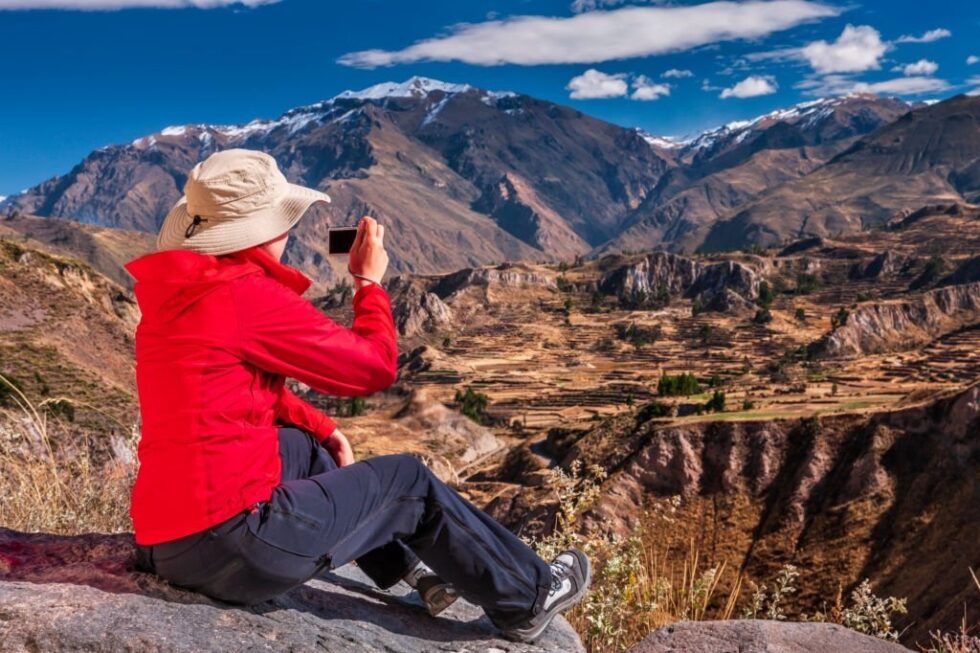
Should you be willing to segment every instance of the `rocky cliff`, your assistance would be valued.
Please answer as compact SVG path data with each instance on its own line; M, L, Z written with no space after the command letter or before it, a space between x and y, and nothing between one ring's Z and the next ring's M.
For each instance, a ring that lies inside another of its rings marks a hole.
M670 522L651 521L659 542L684 552L693 544L708 565L724 561L751 579L770 579L788 561L806 572L792 604L795 610L812 612L833 601L840 586L846 593L866 577L879 595L909 598L908 641L926 641L931 628L957 629L965 605L970 615L980 610L980 596L968 571L980 556L980 383L969 388L922 404L871 414L788 420L707 422L665 425L655 420L637 423L632 415L609 420L587 431L566 431L538 446L537 454L546 453L565 468L574 460L597 464L610 472L597 503L585 519L588 530L628 532L667 497L681 497L680 509ZM489 507L497 517L514 523L549 523L550 493L526 489L520 493L501 493ZM540 470L529 463L523 473L530 486Z
M814 355L827 358L854 357L910 349L927 343L942 335L980 321L980 284L976 282L942 287L900 300L862 304L847 313L844 323L809 348Z

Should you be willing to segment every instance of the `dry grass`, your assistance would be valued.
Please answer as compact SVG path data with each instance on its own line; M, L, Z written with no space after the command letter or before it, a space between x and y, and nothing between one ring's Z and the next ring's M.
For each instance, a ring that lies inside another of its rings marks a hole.
M548 561L564 548L578 547L588 555L593 565L593 581L588 597L565 615L590 652L626 651L658 627L681 621L725 620L735 618L787 620L786 604L796 591L801 570L788 563L768 583L756 584L723 562L705 563L694 540L672 545L667 533L682 502L678 496L649 503L645 514L638 517L636 528L629 537L586 535L580 529L581 518L598 497L605 472L597 466L584 471L577 460L568 471L553 469L549 482L558 499L557 523L553 532L542 540L529 542ZM893 615L905 613L905 599L874 596L867 579L853 591L846 605L840 592L830 612L796 615L797 619L834 622L863 633L894 641L899 635L890 622ZM938 648L928 653L980 653L969 648Z
M130 488L136 472L135 448L138 435L135 425L122 428L128 437L114 436L106 448L72 427L70 423L58 416L66 404L76 407L80 404L64 397L50 398L34 403L1 374L0 386L9 390L6 397L14 403L14 410L0 409L0 512L0 526L23 531L40 531L64 534L87 532L121 532L131 530L129 511ZM99 410L89 404L84 406L89 409Z

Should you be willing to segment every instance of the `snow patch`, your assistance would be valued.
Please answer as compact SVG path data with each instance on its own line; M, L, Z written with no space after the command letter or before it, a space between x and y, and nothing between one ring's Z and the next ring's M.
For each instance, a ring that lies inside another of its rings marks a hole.
M423 97L434 91L441 91L448 94L459 93L474 89L469 84L454 84L419 76L414 76L402 83L390 82L385 82L357 91L347 90L334 97L333 100L344 99L378 100L388 98Z

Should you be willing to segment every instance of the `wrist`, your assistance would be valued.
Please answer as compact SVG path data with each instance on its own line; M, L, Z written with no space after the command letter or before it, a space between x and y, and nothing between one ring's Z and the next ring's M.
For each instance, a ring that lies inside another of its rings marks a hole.
M374 285L379 285L381 284L373 280L358 278L360 277L354 277L354 284L355 292L359 290L364 287Z

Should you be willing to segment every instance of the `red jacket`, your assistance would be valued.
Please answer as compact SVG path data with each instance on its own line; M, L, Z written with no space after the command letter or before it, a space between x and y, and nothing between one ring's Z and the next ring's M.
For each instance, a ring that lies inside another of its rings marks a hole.
M142 314L135 338L137 383L143 428L137 454L141 464L132 492L131 513L137 544L156 544L212 527L258 501L267 500L282 476L276 425L293 424L324 440L336 428L331 418L297 397L284 386L285 376L297 379L315 390L337 396L360 396L380 391L392 384L397 372L397 340L388 293L375 283L361 288L353 295L354 318L351 330L336 324L301 296L312 282L302 272L279 262L260 247L217 257L184 250L164 250L137 258L124 265L136 280L134 289Z

